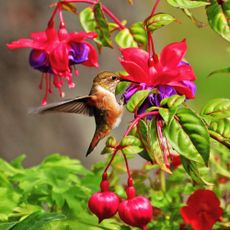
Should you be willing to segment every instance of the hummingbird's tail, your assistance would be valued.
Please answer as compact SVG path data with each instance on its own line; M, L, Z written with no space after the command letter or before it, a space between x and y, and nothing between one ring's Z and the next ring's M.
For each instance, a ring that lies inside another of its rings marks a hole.
M100 129L96 129L95 133L91 142L87 151L86 156L88 156L94 149L97 145L101 139L102 139L110 133L110 129L105 129L107 130L103 129L104 130Z

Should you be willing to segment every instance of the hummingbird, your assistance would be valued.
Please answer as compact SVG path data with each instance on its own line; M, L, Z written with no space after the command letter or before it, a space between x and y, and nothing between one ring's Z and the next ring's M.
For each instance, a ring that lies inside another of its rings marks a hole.
M116 128L120 123L123 112L123 103L121 99L118 104L115 94L115 90L117 85L121 80L119 76L113 72L105 71L100 73L94 78L92 86L89 95L85 96L77 97L72 99L68 99L61 102L53 103L36 108L31 112L42 114L52 112L60 112L81 114L89 116L94 116L96 125L96 129L92 140L87 151L86 156L90 154L94 149L101 139L108 135L112 129Z

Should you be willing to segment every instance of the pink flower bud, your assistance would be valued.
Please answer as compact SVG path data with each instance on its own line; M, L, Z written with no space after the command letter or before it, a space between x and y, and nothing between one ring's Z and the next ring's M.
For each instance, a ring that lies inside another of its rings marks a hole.
M97 192L93 194L90 198L88 202L88 206L91 211L92 212L98 217L99 221L99 223L103 220L111 217L115 215L118 209L119 204L119 200L118 196L114 193L109 191L109 181L108 183L107 179L103 179L100 186L101 188L101 192Z
M146 225L151 221L153 214L153 210L150 201L146 198L142 196L136 196L135 198L135 189L133 186L129 186L126 191L128 199L121 202L119 206L118 211L120 218L127 224L135 227L139 227L143 229L146 229Z

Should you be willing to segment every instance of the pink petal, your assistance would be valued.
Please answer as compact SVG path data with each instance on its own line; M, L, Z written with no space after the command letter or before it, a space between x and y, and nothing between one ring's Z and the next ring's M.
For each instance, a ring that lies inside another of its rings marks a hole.
M7 47L11 49L24 48L31 48L43 50L45 48L45 44L43 43L38 42L30 39L23 38L16 41L12 41L14 42L7 44Z
M164 47L161 53L160 57L160 61L165 70L169 70L172 68L176 67L180 62L185 54L187 48L185 39L184 41L172 43Z
M123 59L120 59L120 62L124 68L128 73L130 77L129 81L130 80L139 83L145 83L151 86L152 80L149 75L148 72L146 72L138 65L134 62L130 61L127 61Z
M94 32L85 33L87 32L71 32L73 33L69 33L68 38L66 41L67 42L81 42L85 39L92 39L97 37L97 34Z
M46 32L34 32L30 34L30 37L34 40L38 41L42 41L43 42L47 40L47 37Z
M178 67L177 68L177 69L180 75L185 77L184 78L183 80L188 80L192 81L196 80L196 77L194 72L191 66L189 65L183 65Z
M185 95L187 99L192 99L194 98L193 91L189 88L183 84L179 82L171 82L166 85L173 86L179 94L184 95Z
M86 42L83 42L89 47L89 51L88 60L82 63L83 65L88 66L93 66L97 67L99 66L98 61L98 55L96 50L90 43Z
M71 74L69 67L68 52L68 47L65 43L61 43L50 53L49 58L52 69L55 75L64 76L70 76Z
M149 54L145 51L141 49L137 48L126 48L124 49L120 49L122 56L122 58L123 60L135 63L141 68L142 68L144 72L148 73L149 66L148 65Z

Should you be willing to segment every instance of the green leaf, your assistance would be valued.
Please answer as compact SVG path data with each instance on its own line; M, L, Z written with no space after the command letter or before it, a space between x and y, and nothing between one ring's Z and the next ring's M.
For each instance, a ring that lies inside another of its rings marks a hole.
M228 22L228 17L223 10L223 9L220 3L219 5L218 2L219 1L213 0L210 6L207 7L206 12L208 17L208 21L210 26L213 30L219 34L225 39L229 41L230 41L230 28Z
M174 21L175 21L175 18L172 16L168 14L163 13L160 13L156 14L149 18L146 23L147 25L148 30L150 31L154 31L164 26L168 25Z
M122 81L120 82L119 82L116 88L116 92L115 93L116 95L121 94L123 93L125 89L129 86L130 82Z
M125 136L121 141L120 145L123 147L132 145L135 146L141 146L141 141L137 137L129 135L130 136Z
M8 230L13 229L11 228L17 224L17 222L8 222L6 223L0 223L0 230Z
M122 150L122 152L125 154L129 154L129 155L133 154L137 154L143 151L143 148L142 148L138 146L131 145L124 147Z
M138 46L135 40L134 39L133 35L130 33L129 29L126 28L122 30L115 36L115 41L118 45L119 46L122 48L133 47L138 47Z
M221 119L215 120L210 123L208 128L216 133L222 136L222 138L230 139L230 118L225 118Z
M155 119L153 119L151 123L150 121L148 124L143 120L140 120L138 124L138 135L139 135L145 150L148 154L148 155L152 162L156 162L162 170L166 172L171 174L171 172L169 168L165 165L165 163L161 149L159 141L158 142L157 131L155 121ZM140 153L140 155L142 154L144 153Z
M97 3L96 5L95 3L93 10L96 23L96 31L98 35L98 38L103 46L110 47L112 48L113 47L108 23L104 15L102 10L102 6L101 3Z
M219 99L215 99L211 100L202 108L201 115L208 119L210 118L213 119L221 119L225 118L230 117L230 99L226 98L221 98Z
M117 143L116 139L114 138L116 137L111 136L107 138L106 145L108 147L116 147Z
M177 108L179 106L185 101L186 97L184 95L182 96L175 94L175 95L165 98L161 101L160 105L163 106L167 105L169 109L170 108Z
M147 31L146 31L142 22L137 22L133 24L130 28L130 30L133 36L135 41L140 45L138 46L141 46L145 48L147 47Z
M174 7L182 8L183 9L187 9L196 8L209 5L209 3L208 2L200 1L183 0L167 0L168 3Z
M80 22L83 28L86 32L96 32L97 23L96 22L93 10L91 7L87 7L89 8L86 8L80 12L79 17L80 15ZM99 44L101 44L100 40L97 38L93 39Z
M208 182L203 178L201 177L197 163L186 158L182 156L181 157L181 161L183 166L185 170L192 179L199 184L201 184L212 185L212 184Z
M195 113L190 110L186 108L179 108L173 120L167 125L165 129L165 133L172 146L176 151L189 160L197 162L202 163L201 156L206 165L207 165L209 158L210 147L210 143L208 131L202 121Z
M230 72L230 67L225 67L227 68L220 69L213 71L210 73L209 73L208 77L218 74L224 73L225 74L229 74Z
M14 208L18 206L18 203L21 197L21 195L15 191L14 190L13 188L0 187L0 197L2 197L2 199L0 203L0 221L4 221L8 220L9 217L12 212L13 212Z
M130 112L134 112L138 107L139 106L143 103L146 98L147 98L151 91L149 90L139 90L141 91L137 91L129 100L126 106L127 110Z
M230 2L229 1L225 1L222 3L222 7L225 15L228 20L228 24L230 27L230 19L229 21L230 15Z
M26 218L22 221L15 225L10 229L13 230L21 230L25 229L34 230L43 229L41 228L50 222L54 221L61 220L65 219L65 215L56 213L48 213L39 211L32 214Z

